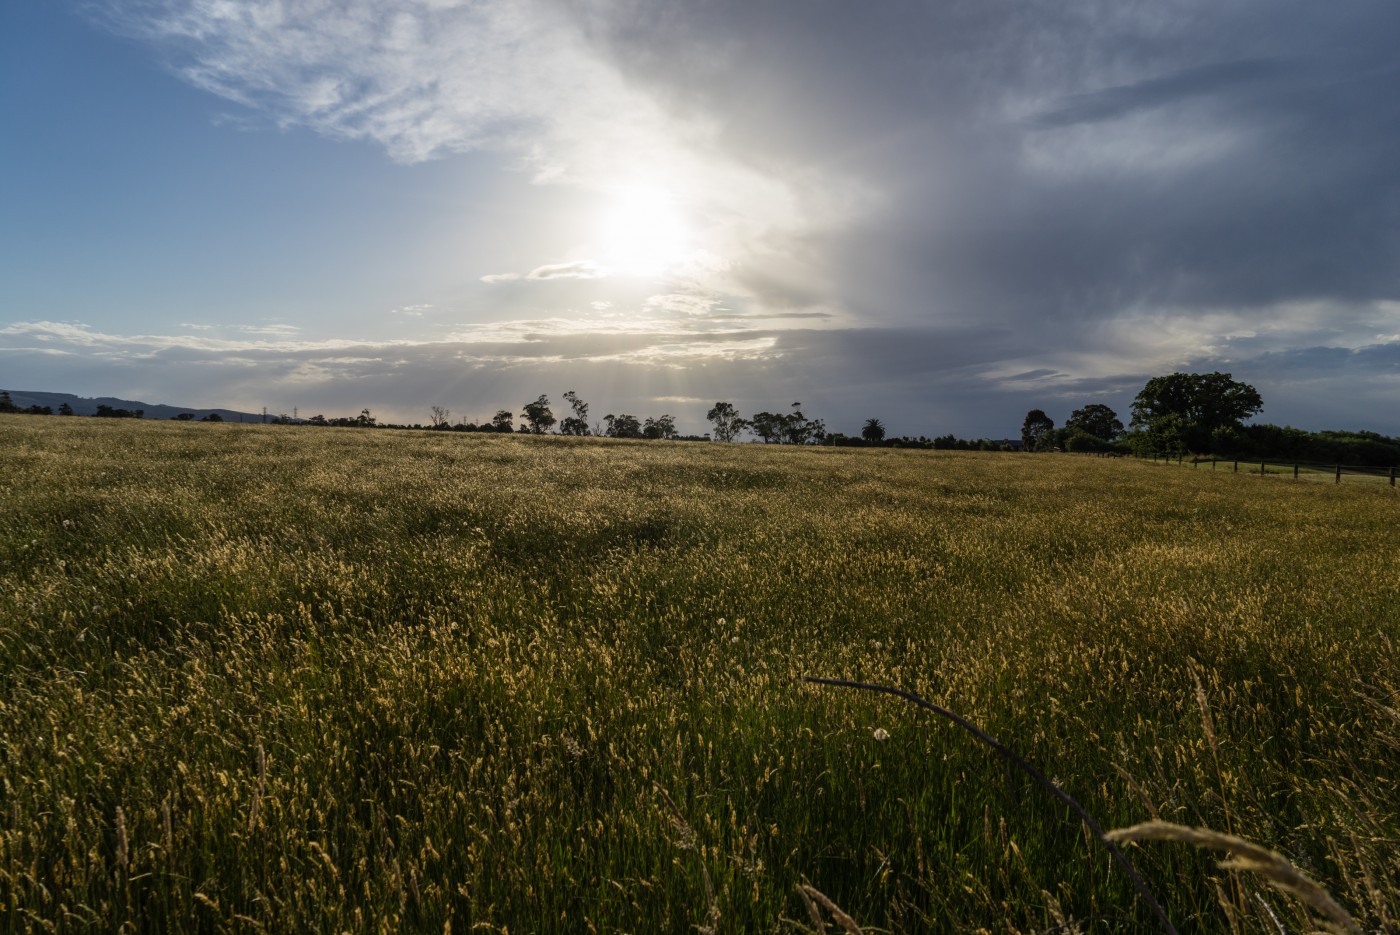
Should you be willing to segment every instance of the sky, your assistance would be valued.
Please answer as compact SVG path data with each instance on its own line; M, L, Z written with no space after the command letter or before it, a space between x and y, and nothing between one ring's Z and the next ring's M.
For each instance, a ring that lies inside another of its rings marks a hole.
M682 431L702 432L712 403L730 400L744 414L792 405L851 435L874 416L893 434L1016 437L1027 409L1042 408L1058 423L1087 403L1106 403L1122 414L1151 375L1222 370L1259 388L1262 422L1400 434L1400 12L1393 0L1153 0L176 0L6 0L0 7L0 386L203 407L351 416L367 406L382 420L427 422L431 405L472 421L575 389L591 413L674 414Z

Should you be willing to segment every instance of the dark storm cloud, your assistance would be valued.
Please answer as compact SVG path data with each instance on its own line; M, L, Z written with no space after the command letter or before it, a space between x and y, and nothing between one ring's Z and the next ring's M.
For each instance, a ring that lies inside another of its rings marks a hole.
M812 232L804 243L829 263L842 302L873 321L986 320L1033 329L1069 348L1097 321L1145 306L1180 309L1255 308L1267 316L1278 303L1307 299L1356 304L1400 295L1400 76L1393 59L1400 6L1375 2L1343 6L1302 3L1035 4L849 3L758 4L718 0L701 5L610 4L593 25L640 80L669 90L673 106L703 112L722 124L728 143L768 166L816 165L877 192L876 205L842 229Z
M1123 118L1135 112L1195 97L1219 96L1234 89L1288 75L1289 70L1284 63L1267 61L1238 61L1190 68L1178 73L1136 82L1127 85L1074 95L1054 109L1032 117L1028 123L1037 130Z

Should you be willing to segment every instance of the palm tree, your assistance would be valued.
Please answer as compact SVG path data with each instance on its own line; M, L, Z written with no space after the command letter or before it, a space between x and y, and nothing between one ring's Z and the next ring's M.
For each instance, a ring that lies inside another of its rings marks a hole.
M880 419L872 418L866 421L861 432L862 436L866 441L873 442L879 442L884 440L886 434L886 430Z

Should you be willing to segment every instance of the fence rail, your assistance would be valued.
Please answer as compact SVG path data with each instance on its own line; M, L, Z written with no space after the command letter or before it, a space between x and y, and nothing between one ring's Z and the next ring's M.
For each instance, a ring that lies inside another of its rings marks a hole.
M1215 458L1152 456L1149 460L1154 462L1175 463L1179 466L1189 464L1195 469L1201 469L1203 465L1208 465L1212 471L1221 469L1240 473L1242 465L1245 472L1262 476L1291 474L1294 480L1307 480L1332 478L1334 483L1340 484L1344 475L1354 475L1387 483L1396 488L1400 467L1376 467L1258 459Z

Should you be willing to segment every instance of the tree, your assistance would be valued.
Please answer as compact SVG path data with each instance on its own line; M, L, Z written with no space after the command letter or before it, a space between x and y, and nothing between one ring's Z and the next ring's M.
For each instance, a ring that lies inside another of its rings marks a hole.
M376 425L376 419L372 415L370 409L364 408L354 421L357 426L362 427L372 427Z
M878 443L883 441L886 435L886 429L880 420L876 418L869 418L865 423L862 429L861 435L867 442Z
M144 418L144 410L130 410L123 408L114 408L105 404L98 404L93 417L106 418Z
M1124 428L1115 411L1106 405L1094 403L1073 411L1065 425L1066 430L1079 430L1085 434L1104 441L1111 441L1123 433Z
M1262 399L1253 386L1232 379L1231 374L1216 372L1207 374L1177 373L1151 378L1133 401L1131 424L1160 441L1168 431L1175 433L1179 448L1200 452L1210 451L1213 432L1221 428L1240 428L1243 420L1257 414L1263 407ZM1176 417L1170 424L1163 421L1169 417Z
M1133 453L1141 457L1152 456L1181 456L1187 453L1184 441L1189 429L1183 417L1174 413L1167 413L1155 419L1127 437Z
M435 405L431 407L431 417L432 428L438 430L445 430L450 428L451 411L447 408Z
M524 405L521 415L528 425L528 430L534 434L543 434L557 422L550 409L550 402L545 394L541 394L537 399Z
M820 442L827 437L823 420L808 420L800 409L801 402L793 402L793 412L787 414L765 412L755 413L751 423L751 432L763 440L765 444L771 443L803 445Z
M74 415L74 411L69 403L65 402L60 405L58 411L58 415L63 416L70 416Z
M706 417L713 425L713 436L716 441L725 442L734 442L738 436L750 426L750 422L740 416L737 410L730 402L718 402L707 412Z
M615 415L609 414L604 417L606 426L605 435L614 438L642 438L642 425L635 416L628 414Z
M192 421L194 417L193 413L187 412L183 412L171 417L172 420L183 421Z
M497 411L492 420L491 424L495 431L504 433L508 433L514 431L513 422L514 415L511 411L502 409Z
M1041 409L1034 409L1028 412L1021 429L1022 445L1024 451L1033 451L1037 450L1047 435L1054 427L1054 422Z
M674 416L667 414L654 419L648 416L642 429L642 436L649 439L673 439L677 435Z
M572 389L564 393L563 397L570 406L573 414L563 419L560 425L560 435L586 436L590 434L587 417L589 407L587 403L580 399Z
M19 407L13 401L7 390L0 390L0 413L16 413L20 411Z
M223 422L224 420L220 414L216 412L212 412L198 420L202 422ZM321 424L325 423L324 417L321 417Z
M783 417L783 437L785 442L790 444L803 445L811 443L820 443L826 436L823 420L808 420L801 410L801 402L794 402L792 406L793 412Z
M755 413L750 424L752 433L766 444L775 443L781 443L783 436L783 431L785 415L766 412Z

